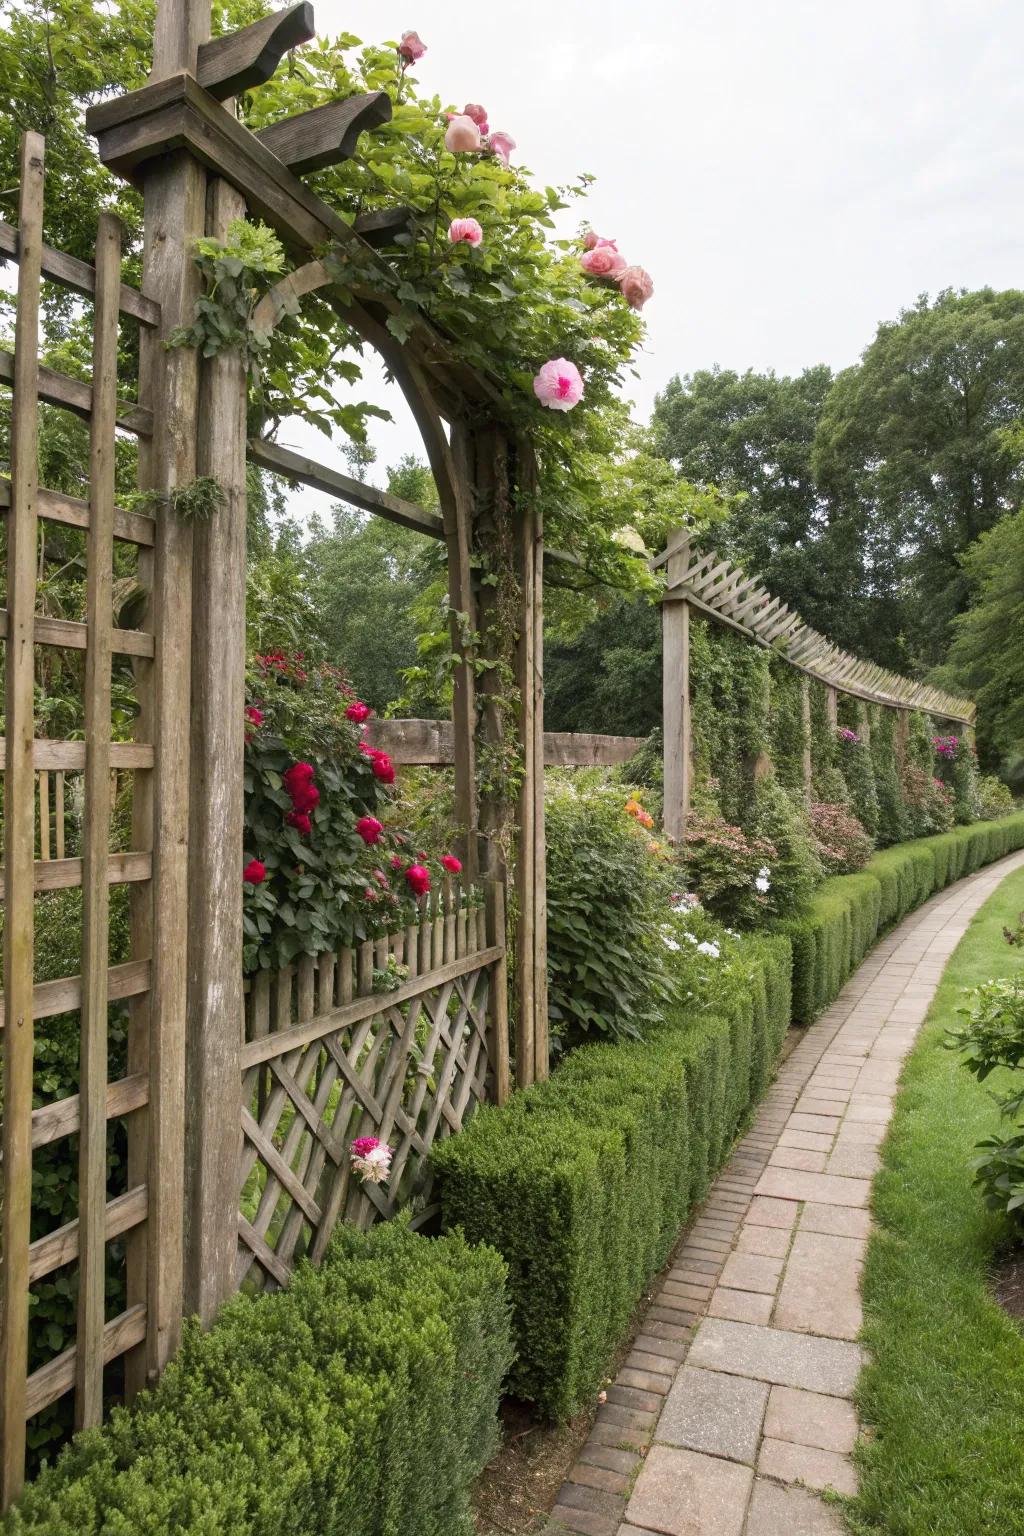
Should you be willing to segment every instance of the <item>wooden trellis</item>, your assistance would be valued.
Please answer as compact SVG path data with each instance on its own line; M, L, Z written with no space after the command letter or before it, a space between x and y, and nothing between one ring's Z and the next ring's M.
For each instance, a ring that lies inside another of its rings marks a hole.
M809 741L810 702L805 679L815 678L828 688L829 719L835 726L837 693L844 692L862 701L898 710L902 720L907 711L919 709L972 729L975 713L973 701L898 675L874 663L863 661L833 644L767 591L761 582L715 552L702 553L692 547L689 532L681 529L651 563L654 570L665 566L667 579L663 595L663 689L665 829L672 838L682 838L690 803L693 752L690 689L689 621L691 608L736 631L776 654L805 675L802 704L805 740L803 768L806 791L810 792L811 767Z

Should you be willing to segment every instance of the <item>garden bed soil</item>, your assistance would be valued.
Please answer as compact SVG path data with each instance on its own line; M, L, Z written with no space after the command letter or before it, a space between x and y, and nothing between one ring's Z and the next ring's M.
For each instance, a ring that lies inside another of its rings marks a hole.
M992 1272L992 1288L995 1298L1006 1312L1015 1319L1024 1321L1024 1247L1015 1247L1001 1259Z

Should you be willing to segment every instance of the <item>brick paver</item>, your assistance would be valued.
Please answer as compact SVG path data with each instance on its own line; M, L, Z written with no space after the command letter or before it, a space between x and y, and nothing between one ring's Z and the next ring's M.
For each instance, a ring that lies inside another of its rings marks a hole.
M911 1049L948 958L972 917L1005 876L1024 864L1019 852L935 896L876 947L828 1010L802 1034L666 1271L655 1284L641 1328L596 1420L591 1436L560 1492L548 1530L587 1536L841 1536L843 1521L813 1490L856 1491L853 1451L858 1431L851 1400L862 1360L859 1281L870 1227L869 1198L904 1059Z

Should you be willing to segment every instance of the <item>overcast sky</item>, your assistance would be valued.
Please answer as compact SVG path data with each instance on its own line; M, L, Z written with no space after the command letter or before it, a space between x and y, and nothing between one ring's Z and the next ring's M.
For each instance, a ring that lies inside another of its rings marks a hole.
M650 335L634 397L642 419L671 375L713 365L794 372L823 360L838 369L855 361L882 319L941 287L1024 286L1024 114L1021 109L1024 7L1020 0L591 0L521 0L515 5L418 0L316 0L319 33L347 30L375 43L415 27L429 48L416 70L422 88L460 106L469 99L486 105L492 127L508 130L519 145L515 156L542 184L563 182L586 170L598 178L587 203L590 221L654 276L655 295L645 309ZM398 401L396 428L374 431L381 462L370 478L418 441ZM325 439L302 436L311 451L339 463ZM394 399L377 384L375 398Z

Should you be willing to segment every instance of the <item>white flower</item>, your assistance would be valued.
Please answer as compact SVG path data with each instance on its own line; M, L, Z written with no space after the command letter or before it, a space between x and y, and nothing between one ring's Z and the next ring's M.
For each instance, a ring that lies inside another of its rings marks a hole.
M771 874L770 868L766 866L762 866L758 872L758 878L768 879Z
M676 898L673 902L671 910L678 915L684 914L701 906L699 898L694 893L684 893Z
M754 885L757 891L763 894L767 893L770 888L770 882L768 878L760 873L755 880Z
M681 947L679 943L675 939L663 934L663 942L670 951L679 951Z
M698 941L695 935L687 931L682 935L686 940L692 944L697 945Z
M718 944L710 941L704 941L697 944L698 952L716 959L720 957L720 949Z

